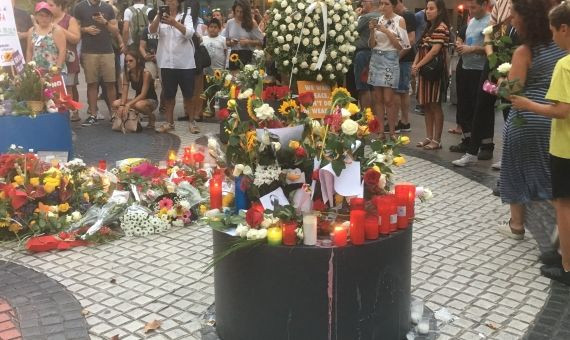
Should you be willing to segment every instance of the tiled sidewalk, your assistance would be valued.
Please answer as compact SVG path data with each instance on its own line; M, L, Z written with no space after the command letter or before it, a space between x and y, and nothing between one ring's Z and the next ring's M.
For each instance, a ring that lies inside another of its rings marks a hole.
M0 339L5 340L15 340L22 339L20 330L19 329L19 323L16 317L16 314L12 307L6 300L0 299Z
M489 194L489 189L454 172L419 158L407 157L408 163L397 170L398 178L432 188L435 195L432 201L417 206L418 221L414 225L412 290L414 295L425 300L430 308L435 311L445 306L456 318L454 322L440 327L440 339L481 339L480 335L495 339L519 339L525 333L547 299L549 292L549 281L539 275L537 261L538 249L531 237L521 242L503 239L492 227L507 216L507 206L502 206L499 199ZM211 255L211 235L208 227L195 225L143 238L124 238L105 245L77 248L66 252L31 254L14 249L15 243L0 244L0 259L11 261L33 268L60 282L79 300L85 311L91 339L108 339L117 334L122 339L156 338L167 339L199 339L200 316L214 300L212 273L202 272ZM154 333L145 334L143 330L145 323L154 320L162 321L161 327ZM195 138L183 137L182 146Z

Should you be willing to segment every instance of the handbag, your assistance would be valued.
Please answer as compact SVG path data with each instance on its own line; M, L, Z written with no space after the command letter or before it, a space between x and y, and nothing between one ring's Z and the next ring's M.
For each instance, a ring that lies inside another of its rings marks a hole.
M211 66L211 59L209 54L205 46L201 45L200 40L196 35L195 33L192 38L193 44L194 42L195 52L194 57L195 61L196 69L201 71L202 70L207 67Z
M130 109L126 115L122 117L116 114L113 116L112 125L112 130L116 131L120 131L124 133L129 132L142 132L142 126L140 122L140 118L139 113L132 109Z
M444 68L444 64L443 57L442 53L438 53L435 57L431 59L428 63L422 66L419 71L421 77L422 77L426 80L431 81L435 81L441 79L443 75Z

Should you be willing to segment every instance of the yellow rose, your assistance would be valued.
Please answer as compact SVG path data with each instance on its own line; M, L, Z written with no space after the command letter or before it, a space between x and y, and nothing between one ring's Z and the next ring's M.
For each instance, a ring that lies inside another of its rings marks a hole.
M396 166L400 166L406 163L406 161L404 157L400 156L393 158L393 162Z
M402 136L401 135L400 140L403 145L406 145L410 143L410 138L407 136Z
M199 212L201 216L202 214L202 216L206 213L207 209L206 205L202 204L199 207Z
M349 103L346 108L351 114L352 116L360 111L359 106L353 103Z
M358 129L358 133L356 134L360 137L363 137L368 135L370 134L368 126L362 125L360 125Z
M63 203L65 204L60 204L58 207L59 212L61 213L65 213L69 210L70 206L68 203Z
M222 207L227 207L231 206L234 200L234 195L233 193L229 193L225 195L224 194L222 201Z
M14 179L13 177L15 183L19 185L23 185L24 183L24 177L19 175L15 176L14 175Z
M344 200L344 196L337 194L335 194L334 198L335 202L335 206L341 205L342 204Z
M227 107L228 109L232 109L236 107L236 103L235 99L229 99L227 103Z
M49 194L50 193L52 193L55 189L56 187L57 186L52 183L48 183L44 184L44 191Z
M236 89L237 89L235 85L232 85L230 88L229 95L230 93L230 99L235 99L236 97ZM229 108L229 105L228 106Z
M90 197L88 193L84 193L83 196L84 201L86 202L90 202Z
M367 123L370 123L375 118L373 112L372 114L372 110L369 108L367 108L365 112L365 118Z
M292 140L289 143L289 148L293 149L294 150L298 149L300 147L300 143L298 141Z
M375 166L372 167L373 170L379 173L381 173L381 171L379 167L375 165Z
M38 186L40 183L40 181L38 177L32 177L34 178L30 178L30 184L34 186Z

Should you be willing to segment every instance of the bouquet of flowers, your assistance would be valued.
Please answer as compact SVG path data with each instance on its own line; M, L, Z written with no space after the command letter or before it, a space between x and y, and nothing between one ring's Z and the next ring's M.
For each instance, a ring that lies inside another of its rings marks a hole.
M333 84L342 79L352 61L352 55L355 50L354 42L358 35L356 28L356 15L350 2L346 0L303 1L297 0L274 1L271 10L271 16L266 31L267 43L266 51L275 62L278 70L284 74L291 75L298 80L312 80L329 82Z

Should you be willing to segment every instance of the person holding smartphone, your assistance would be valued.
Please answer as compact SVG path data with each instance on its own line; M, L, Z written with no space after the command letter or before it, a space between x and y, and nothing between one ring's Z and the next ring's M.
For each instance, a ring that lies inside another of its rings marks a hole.
M194 56L195 49L191 39L195 32L190 9L183 8L182 0L165 0L168 9L159 6L159 13L149 26L149 34L158 33L158 43L156 57L157 63L161 73L166 122L155 130L162 133L174 130L174 119L173 115L176 94L179 86L182 92L184 103L184 110L187 114L192 115L191 101L194 89L194 82L196 67ZM194 117L189 116L190 129L193 133L198 129Z
M115 84L116 80L115 63L115 57L112 40L114 35L118 34L118 24L112 7L100 0L87 0L79 3L74 7L73 15L80 24L81 38L81 63L83 67L87 86L88 110L88 117L81 125L88 126L97 124L97 109L98 86L100 78L104 83L106 88L109 101L111 104L116 98L116 93Z
M226 39L227 46L229 46L231 50L230 54L237 54L239 57L239 61L230 61L229 66L229 70L238 70L240 63L247 64L252 60L254 50L261 47L264 36L257 24L253 19L251 7L249 1L245 0L236 0L232 8L234 17L228 21L222 34Z

